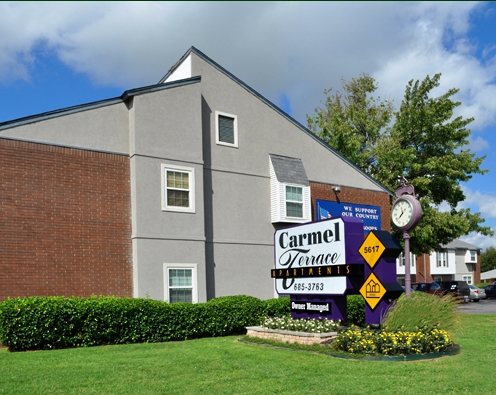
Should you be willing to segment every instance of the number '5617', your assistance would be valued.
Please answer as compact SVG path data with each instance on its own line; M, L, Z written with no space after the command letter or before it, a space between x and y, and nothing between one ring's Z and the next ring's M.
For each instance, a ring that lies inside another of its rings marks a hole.
M378 252L380 247L378 246L372 246L368 247L365 247L364 250L365 253L371 253Z

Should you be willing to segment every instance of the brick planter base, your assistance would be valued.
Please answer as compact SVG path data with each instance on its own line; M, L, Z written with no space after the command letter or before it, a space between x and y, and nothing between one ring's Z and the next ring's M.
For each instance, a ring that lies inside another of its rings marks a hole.
M337 332L319 333L311 333L269 329L258 326L247 327L247 336L276 341L284 343L296 343L306 345L321 344L328 343L337 336Z

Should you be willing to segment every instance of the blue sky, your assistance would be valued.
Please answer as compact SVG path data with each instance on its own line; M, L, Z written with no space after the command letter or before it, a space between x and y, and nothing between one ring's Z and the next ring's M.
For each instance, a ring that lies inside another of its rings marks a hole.
M487 155L482 167L490 171L484 176L477 175L462 185L467 199L461 205L481 214L489 226L496 230L496 13L496 3L472 2L39 2L0 2L0 122L89 102L120 96L125 90L157 83L192 44L305 125L307 114L311 114L324 98L324 89L340 90L342 78L348 80L366 71L380 84L377 94L399 107L407 81L442 72L441 85L435 93L442 93L451 88L460 88L456 99L462 102L457 115L474 118L469 148L479 156ZM483 248L496 245L496 238L472 234L461 239Z

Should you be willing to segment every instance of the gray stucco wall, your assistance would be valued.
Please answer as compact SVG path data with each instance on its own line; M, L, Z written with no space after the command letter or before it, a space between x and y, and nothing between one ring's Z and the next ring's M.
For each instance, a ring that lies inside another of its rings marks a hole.
M128 114L128 110L125 103L118 103L59 116L39 121L23 124L19 126L0 131L0 137L11 138L41 143L59 145L76 148L125 154L129 153Z
M133 244L134 262L134 292L136 297L148 297L164 300L166 286L164 282L164 264L195 264L198 268L198 301L206 301L205 257L205 234L203 194L203 159L200 84L194 84L141 95L133 97L130 121L130 151L132 175ZM194 169L195 196L195 211L191 213L164 211L162 207L162 193L164 186L162 165L175 166Z
M193 53L192 64L192 76L201 75L204 153L205 201L207 254L206 258L208 297L238 294L247 294L262 298L274 298L274 284L269 271L273 266L273 235L276 227L271 223L270 199L269 153L302 159L309 180L378 191L384 191L380 187L281 115L253 94ZM238 148L216 145L215 110L238 116Z

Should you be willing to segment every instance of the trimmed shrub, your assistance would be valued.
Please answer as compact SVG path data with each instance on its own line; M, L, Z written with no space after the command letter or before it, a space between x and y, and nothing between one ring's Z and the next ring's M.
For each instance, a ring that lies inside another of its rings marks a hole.
M13 351L75 347L148 342L160 342L210 336L220 336L246 333L246 326L259 325L268 310L277 313L278 309L274 308L277 303L264 301L250 296L239 295L217 298L205 303L194 304L178 303L170 304L165 302L147 299L104 297L81 298L47 297L37 297L8 299L0 304L0 342Z
M266 310L265 315L269 317L280 317L289 316L291 309L290 299L289 296L282 297L271 299L265 301L266 306Z
M364 298L360 295L347 295L347 306L348 320L348 324L354 324L352 325L362 326L365 322L365 302Z
M265 303L259 299L249 296L239 295L237 296L230 296L215 298L206 303L208 311L208 316L206 332L214 336L220 336L233 334L244 333L247 326L258 325L266 310Z

